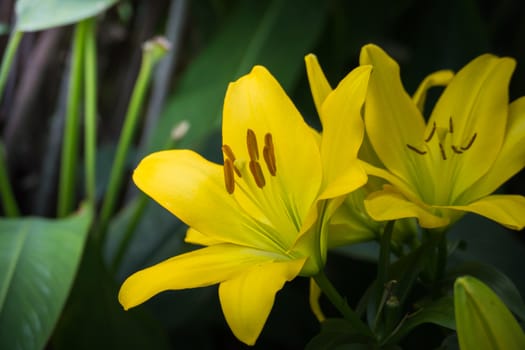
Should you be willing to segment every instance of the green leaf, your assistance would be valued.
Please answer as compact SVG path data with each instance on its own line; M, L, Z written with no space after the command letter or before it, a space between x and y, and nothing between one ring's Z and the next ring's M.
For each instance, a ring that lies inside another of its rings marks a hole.
M56 350L87 349L168 349L168 340L164 331L142 306L129 311L124 311L117 298L118 288L112 276L109 275L103 264L98 245L94 244L93 240L88 240L85 251L73 289L52 338L52 348Z
M289 90L305 72L303 56L311 51L322 30L326 13L323 2L312 0L295 0L289 1L276 0L269 2L239 2L236 10L209 45L191 64L185 72L177 86L176 93L168 102L165 110L160 119L149 150L157 150L164 147L172 129L183 121L189 122L190 127L186 136L176 145L181 148L202 148L205 139L220 128L222 107L224 97L228 84L248 72L256 63L266 66L279 81L284 88Z
M510 278L492 266L476 262L465 262L448 273L447 280L450 284L457 278L464 275L469 275L475 277L485 283L493 290L512 312L514 312L520 319L525 320L525 304L518 290Z
M421 324L430 323L454 330L456 329L454 314L454 301L451 296L447 296L440 299L433 301L422 306L416 311L411 314L406 316L401 322L399 329L390 336L387 343L396 343L409 333L413 329Z
M76 215L60 220L53 220L38 218L0 219L0 349L40 349L44 347L57 320L70 289L83 250L84 244L92 218L92 212L86 206Z
M332 319L327 319L321 323L321 332L312 339L305 348L307 350L318 350L341 349L368 349L369 347L364 345L370 340L364 337L356 332L348 321L340 318L330 318Z
M116 0L18 0L15 5L16 21L16 30L23 31L36 31L74 23L79 21L96 15L104 11L118 1Z
M493 291L479 280L470 276L465 276L457 279L454 285L454 300L457 331L461 350L494 350L498 349L513 350L525 349L525 334L510 311L506 308L504 304Z

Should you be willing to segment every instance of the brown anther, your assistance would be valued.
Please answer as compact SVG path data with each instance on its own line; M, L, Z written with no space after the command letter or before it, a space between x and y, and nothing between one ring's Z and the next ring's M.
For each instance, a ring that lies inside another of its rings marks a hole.
M263 188L265 185L265 179L261 168L259 163L257 161L251 160L250 159L249 166L250 170L256 183L259 188Z
M432 139L432 138L436 130L436 122L433 122L433 126L431 131L428 137L423 141L428 142Z
M411 145L407 144L407 147L411 150L421 155L423 155L427 153L426 151L422 151L415 147Z
M255 133L252 129L248 129L247 132L247 146L250 159L255 161L259 160L259 154L257 142Z
M450 117L449 120L449 132L452 133L454 132L453 123L452 117Z
M235 186L234 173L234 169L235 169L232 161L230 158L226 158L224 162L224 167L223 165L224 172L224 176L225 186L228 193L231 194L234 192Z
M228 145L224 144L222 147L222 150L227 159L228 157L233 163L236 159L235 156L232 150Z
M464 152L460 150L457 146L453 145L451 145L451 149L457 154L461 154Z
M469 149L471 147L475 140L477 136L477 133L474 133L474 134L469 142L466 146L462 146L461 149L461 150L465 151Z
M439 147L441 152L441 155L444 161L445 160L447 159L445 151L443 146L442 143L439 143Z
M269 132L265 136L265 145L263 149L263 157L267 166L268 170L272 176L276 176L276 162L274 149L272 136Z

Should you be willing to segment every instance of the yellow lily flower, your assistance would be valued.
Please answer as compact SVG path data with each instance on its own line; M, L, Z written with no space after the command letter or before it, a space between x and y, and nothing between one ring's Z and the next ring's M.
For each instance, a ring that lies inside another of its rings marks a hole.
M355 164L358 149L364 133L360 111L364 102L370 67L359 67L349 74L327 99L325 108L330 111L343 110L359 122L357 127L342 134L336 118L327 124L327 131L332 137L328 140L319 140L317 133L307 125L280 85L265 68L256 65L251 72L229 86L225 97L222 128L224 165L215 164L188 150L174 150L155 153L144 158L134 172L133 179L139 188L190 226L185 240L207 247L177 256L135 273L124 282L119 293L119 300L126 310L142 303L161 291L191 288L219 284L219 297L226 320L236 337L247 344L253 345L258 337L272 308L276 294L286 282L298 276L313 276L323 268L326 257L326 239L323 226L327 218L340 201L328 201L363 185L367 178L362 167ZM354 155L340 160L336 158L339 153L332 152L339 147Z
M447 227L468 211L484 216L512 229L522 229L525 224L525 197L516 195L489 195L525 166L525 98L520 98L509 105L508 86L516 62L510 58L500 58L487 54L480 56L469 63L454 76L451 71L439 71L426 78L412 98L406 93L401 82L398 64L379 47L369 44L361 50L360 64L373 65L365 108L365 125L368 138L383 166L366 166L368 174L378 176L391 183L368 197L365 203L368 212L375 220L390 220L415 216L423 228ZM426 123L422 113L427 89L435 85L447 85Z
M364 201L369 194L381 188L385 181L379 178L369 178L367 184L346 195L343 202L331 217L328 229L328 247L331 248L373 240L378 238L385 223L376 221L369 216L365 208ZM307 74L314 103L324 129L324 123L329 121L333 118L341 119L343 123L353 120L339 111L334 111L336 115L328 116L322 105L333 90L324 73L315 55L310 54L305 57L305 62L307 69ZM415 224L409 220L403 220L396 224L393 235L395 241L400 242L410 241L416 230ZM382 164L365 137L359 151L358 157L370 164ZM350 126L351 130L355 128Z

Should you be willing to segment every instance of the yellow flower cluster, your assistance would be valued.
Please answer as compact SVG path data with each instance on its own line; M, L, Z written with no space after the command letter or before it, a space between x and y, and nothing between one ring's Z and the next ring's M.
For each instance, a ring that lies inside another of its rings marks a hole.
M525 197L490 194L525 165L525 98L508 103L508 84L515 65L513 59L484 55L476 58L457 73L442 71L430 75L411 98L401 84L398 64L379 47L367 44L361 51L360 64L332 90L314 55L308 55L305 60L313 97L322 125L321 134L307 125L280 85L266 69L259 66L229 86L224 101L222 129L224 164L215 164L188 150L171 150L151 154L142 160L132 176L137 186L189 226L185 241L204 246L135 273L124 282L119 294L120 303L127 309L142 303L160 292L219 284L219 297L226 320L235 335L246 344L254 344L260 333L272 308L276 294L286 282L298 276L315 276L323 269L328 248L375 238L382 221L415 218L422 228L445 229L467 211L485 216L513 229L521 229L525 224ZM446 86L427 122L423 116L427 89L435 85ZM399 231L409 232L408 224L395 227Z

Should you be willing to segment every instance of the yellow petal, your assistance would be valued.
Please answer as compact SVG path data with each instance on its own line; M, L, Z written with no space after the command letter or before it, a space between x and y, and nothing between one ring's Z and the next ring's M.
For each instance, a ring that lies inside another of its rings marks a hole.
M440 70L429 75L423 80L414 94L412 98L417 107L423 114L425 105L427 93L430 88L438 86L446 86L454 76L453 72L449 70Z
M326 77L319 64L317 57L313 54L307 54L305 58L306 67L310 88L319 117L320 116L322 124L324 125L323 116L321 112L321 108L324 101L332 89Z
M223 111L223 143L228 145L232 150L241 167L250 160L247 144L247 133L249 129L253 131L257 145L261 170L266 182L266 187L261 190L256 187L249 193L261 197L262 213L273 213L272 222L280 222L283 226L290 222L290 215L302 222L317 197L321 183L322 177L319 148L316 137L277 81L264 67L257 66L252 69L251 73L230 84L226 94ZM263 156L263 150L267 133L271 135L275 157L276 173L272 175ZM242 207L249 208L248 198L240 197L238 199ZM251 174L247 170L246 178L250 178ZM249 181L243 176L242 181Z
M315 281L314 278L310 278L310 288L309 301L312 312L319 322L323 322L326 318L321 308L319 301L321 294L322 293L320 288Z
M188 150L173 150L154 153L144 158L138 166L133 175L134 182L140 189L191 227L203 233L216 240L254 247L274 251L279 249L278 244L265 233L257 222L242 209L228 193L225 188L222 167L206 160L196 153Z
M425 207L408 200L399 193L386 186L385 190L375 192L368 196L365 202L365 206L369 215L374 219L380 221L386 221L412 217L417 218L420 226L426 228L436 228L448 225L449 221L448 219L434 215Z
M347 195L342 205L336 211L330 220L330 224L328 230L328 247L330 248L372 240L376 238L376 234L380 231L381 224L373 219L368 215L364 206L364 200L368 193L363 187Z
M240 275L221 283L219 289L219 295L222 309L228 324L237 338L248 345L254 345L260 333L273 306L276 293L281 289L286 281L290 281L296 277L301 269L305 261L304 259L284 262L265 262L253 266Z
M358 163L357 156L364 135L364 125L362 120L361 111L366 95L366 91L371 70L371 66L360 66L352 71L342 80L334 91L328 95L322 106L321 114L323 119L323 130L321 144L321 157L324 173L322 198L331 198L348 193L365 184L368 179L364 170Z
M200 249L171 258L160 263L135 273L126 279L119 292L119 301L126 310L144 302L160 292L168 290L177 290L207 286L219 283L243 273L245 270L266 262L281 259L287 259L285 257L259 250L227 244L222 244Z
M500 58L490 55L482 55L472 61L459 71L444 91L437 103L429 120L429 124L435 123L439 127L450 129L450 120L453 121L453 132L448 132L449 144L444 140L444 146L448 155L447 161L443 161L437 143L437 139L433 140L434 152L429 152L429 157L434 159L434 172L440 174L442 179L436 178L436 183L447 190L445 201L437 200L436 203L451 202L480 178L485 175L493 164L499 152L505 136L509 100L508 93L509 82L515 66L515 61L509 58ZM469 146L462 154L456 154L450 150L452 146L459 148Z
M432 176L428 172L425 164L426 158L408 149L407 144L418 147L422 144L426 126L423 117L415 104L405 90L401 82L398 64L381 49L374 45L366 45L361 49L360 63L374 66L369 82L365 113L365 122L367 134L374 149L381 161L388 169L405 182L417 185L418 188L427 186L426 182L431 183Z
M458 203L467 202L489 194L493 192L511 177L521 170L525 165L525 147L522 146L525 144L525 96L510 104L506 135L501 149L491 169L460 197Z
M187 243L198 245L207 246L224 243L223 241L209 236L198 231L190 227L187 231L186 234L184 241Z
M444 206L441 208L471 212L488 218L510 229L517 230L522 230L525 226L525 197L518 195L491 195L469 204L461 206Z

